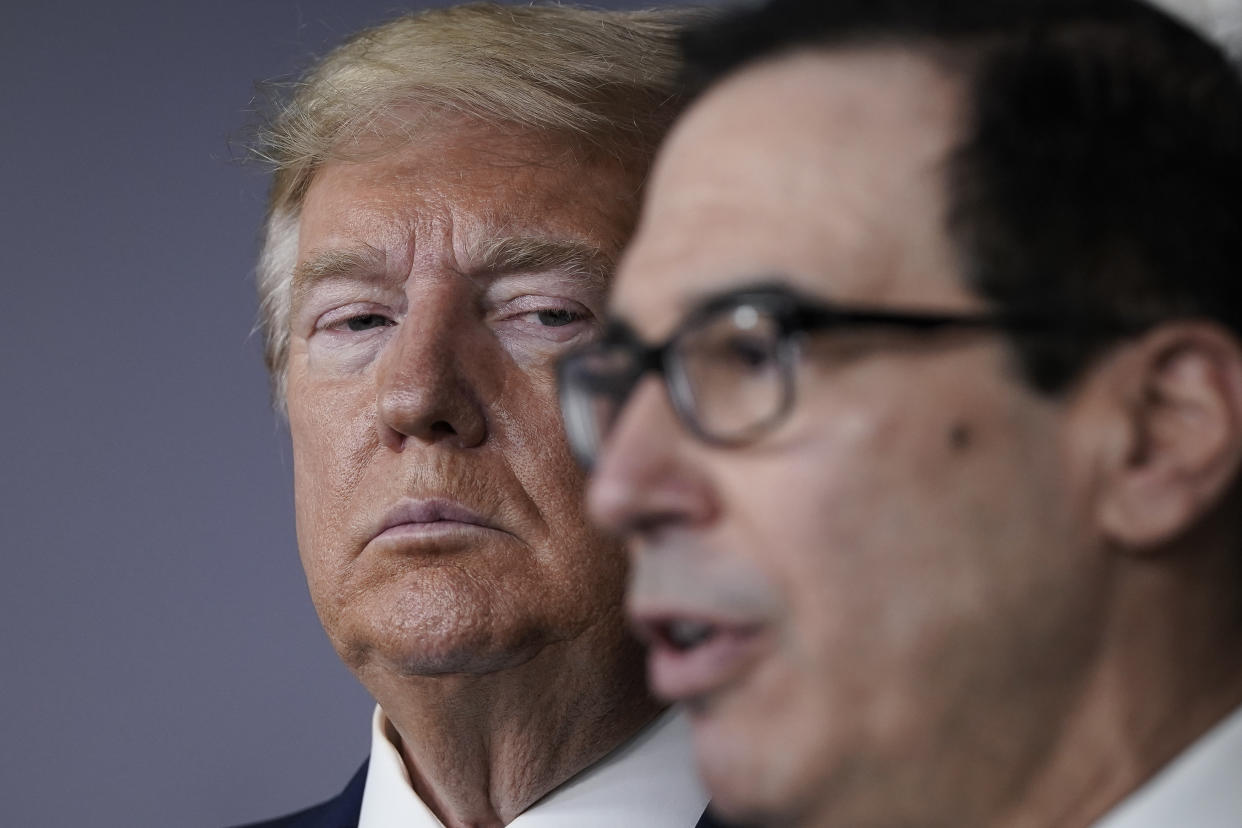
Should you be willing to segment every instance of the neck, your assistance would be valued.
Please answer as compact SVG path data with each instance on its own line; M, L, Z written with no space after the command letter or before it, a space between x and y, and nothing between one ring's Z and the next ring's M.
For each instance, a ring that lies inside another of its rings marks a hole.
M637 645L627 646L623 656L610 665L567 658L563 644L550 646L522 665L482 675L398 676L378 667L359 670L360 677L379 702L389 722L389 733L399 748L416 793L448 828L490 828L507 824L540 799L618 747L658 715L660 707L648 696L643 681L642 655Z
M1040 769L996 825L1006 828L1034 828L1038 826L1091 826L1242 703L1242 624L1239 620L1240 596L1202 579L1220 578L1223 573L1151 564L1138 566L1117 594L1111 624L1100 647L1101 654L1081 696L1061 728L1061 736Z

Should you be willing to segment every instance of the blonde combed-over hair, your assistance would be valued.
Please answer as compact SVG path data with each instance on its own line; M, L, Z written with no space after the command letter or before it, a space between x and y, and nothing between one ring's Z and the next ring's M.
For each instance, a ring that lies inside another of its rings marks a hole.
M509 6L492 3L470 4L409 14L356 34L327 55L288 89L255 143L254 152L274 169L257 275L261 329L275 405L283 409L289 341L290 287L297 256L299 216L304 196L318 168L327 161L347 156L354 139L369 137L398 141L417 139L419 124L413 120L394 122L394 113L412 105L417 111L466 115L493 123L559 134L581 146L645 168L676 112L678 102L676 32L695 13L682 9L618 12L549 5Z

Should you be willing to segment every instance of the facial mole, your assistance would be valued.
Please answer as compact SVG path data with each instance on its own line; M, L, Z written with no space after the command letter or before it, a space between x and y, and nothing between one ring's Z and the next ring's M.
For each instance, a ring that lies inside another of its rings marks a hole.
M970 427L964 423L959 422L952 425L948 433L948 441L951 449L956 452L964 451L970 447L974 439L973 433Z

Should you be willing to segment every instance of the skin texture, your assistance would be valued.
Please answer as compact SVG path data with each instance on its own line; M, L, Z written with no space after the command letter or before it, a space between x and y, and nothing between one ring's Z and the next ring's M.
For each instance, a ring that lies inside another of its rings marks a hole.
M584 482L565 445L555 401L554 362L559 352L595 331L604 303L607 264L618 252L632 220L639 180L614 162L588 158L548 136L497 129L461 118L421 134L417 143L355 147L357 161L331 161L318 172L305 198L295 281L288 383L299 544L313 602L338 653L377 699L394 727L417 791L447 825L501 825L632 734L658 710L642 686L641 654L624 630L621 603L626 560L620 547L585 520L581 495ZM456 502L479 518L383 534L386 514L409 498ZM514 254L543 246L544 255Z
M779 428L743 449L700 444L678 424L659 380L644 379L622 412L594 473L589 499L595 518L632 538L629 610L640 627L672 617L711 622L741 638L741 647L696 684L662 670L658 645L650 663L656 693L690 703L701 771L723 815L768 825L1086 825L1242 697L1237 660L1204 643L1237 644L1235 532L1214 517L1238 469L1242 375L1236 342L1215 327L1186 324L1119 347L1063 398L1044 398L1023 385L1003 338L993 335L828 334L803 342L794 412ZM648 341L662 341L697 301L762 277L843 304L957 312L985 309L958 279L957 260L944 231L943 158L954 143L963 108L959 85L925 58L892 49L792 56L745 70L709 93L680 123L659 157L638 233L619 270L611 309ZM1187 422L1219 425L1210 450ZM1196 544L1181 541L1198 524Z

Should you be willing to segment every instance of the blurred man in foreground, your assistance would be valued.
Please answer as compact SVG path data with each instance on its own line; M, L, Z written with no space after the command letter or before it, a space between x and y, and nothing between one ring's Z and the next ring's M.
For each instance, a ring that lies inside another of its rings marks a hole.
M635 241L619 269L606 335L562 362L562 403L573 446L595 468L589 503L599 520L632 538L631 616L650 644L649 673L657 694L690 706L700 767L722 815L777 826L1234 826L1242 824L1242 491L1242 88L1222 55L1172 18L1131 0L864 0L776 2L689 37L690 64L709 88L675 129L659 157Z
M626 632L622 609L624 550L588 523L581 500L584 481L565 444L555 398L554 366L559 355L597 330L614 260L632 230L640 190L656 143L675 112L673 15L479 4L404 17L350 39L311 71L275 120L260 151L276 165L259 283L268 360L278 400L287 410L293 445L298 541L312 599L336 651L377 700L370 761L336 800L273 824L295 826L520 826L524 828L694 826L707 798L696 781L685 722L650 698L644 686L641 649Z

